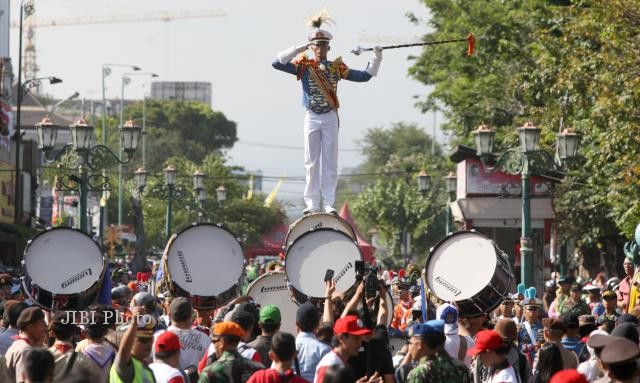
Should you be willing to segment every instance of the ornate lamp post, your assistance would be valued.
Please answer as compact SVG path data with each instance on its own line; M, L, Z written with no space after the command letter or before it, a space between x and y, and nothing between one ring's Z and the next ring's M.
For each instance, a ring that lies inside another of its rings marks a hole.
M448 198L446 210L446 223L445 227L446 235L448 235L450 231L451 217L451 209L449 203L455 199L457 188L457 178L455 173L451 172L445 177L446 189L448 194Z
M430 187L430 177L425 170L423 170L417 175L418 191L423 195L425 195L428 191Z
M202 219L204 215L204 211L206 198L206 191L204 183L205 174L199 170L197 170L192 174L193 182L193 188L196 194L196 199L198 207L198 222L202 222Z
M153 77L158 77L158 75L154 73L148 72L140 72L139 69L133 69L137 72L124 73L122 76L121 88L120 109L120 126L124 125L123 124L124 118L124 92L125 86L129 84L131 80L131 76L137 75L141 75ZM123 218L123 208L124 186L122 174L122 165L119 165L118 174L118 224L121 225ZM122 151L125 147L124 143L121 138L120 143L120 153L119 151L120 159L122 156ZM146 120L146 115L145 115L143 120ZM145 123L146 125L146 121L142 121Z
M576 157L578 145L579 136L570 129L566 129L557 136L557 151L555 157L538 147L540 138L541 130L529 122L517 129L520 145L519 149L508 149L498 158L493 166L487 166L492 153L495 136L495 130L491 129L484 125L480 126L474 133L477 147L477 153L488 171L499 169L509 174L521 176L522 188L522 213L520 249L521 257L521 282L528 286L533 286L533 247L530 210L530 178L532 171L539 173L547 170L562 171L565 163Z
M223 186L225 185L220 185L216 190L217 201L221 203L225 202L227 198L227 189Z
M106 135L107 129L106 120L107 110L106 95L105 78L110 75L111 75L113 67L122 67L129 68L134 71L139 71L142 69L135 65L123 64L111 63L107 63L102 65L101 76L102 74L102 145L106 146ZM105 201L105 206L101 206L101 216L102 224L104 227L108 226L108 216L106 207L106 199ZM120 124L122 126L122 120ZM121 159L121 156L118 157Z
M53 153L59 127L51 122L47 117L41 122L36 125L39 148L43 151L46 162L51 162L63 160L67 166L78 170L78 175L72 174L59 177L56 188L61 191L74 191L79 192L79 211L80 230L87 232L87 201L88 193L92 191L111 191L110 179L103 174L89 174L105 167L129 161L122 161L107 147L103 145L92 145L94 137L94 127L89 125L82 119L69 127L73 143L65 145L58 153ZM121 127L121 136L126 145L125 150L129 155L136 150L141 128L133 125L131 120L125 126Z

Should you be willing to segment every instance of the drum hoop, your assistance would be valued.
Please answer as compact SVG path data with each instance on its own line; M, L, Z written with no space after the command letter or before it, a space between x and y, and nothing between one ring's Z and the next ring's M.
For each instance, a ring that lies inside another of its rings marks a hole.
M285 277L285 283L286 281L286 273L283 271L272 271L264 273L263 273L250 283L247 287L247 296L248 294L248 293L255 284L265 278L274 274L283 274Z
M300 218L291 224L285 238L284 245L285 248L288 248L290 242L289 240L291 233L295 227L305 220L307 220L319 215L331 217L339 221L349 228L350 235L351 239L356 240L355 230L352 225L343 218L336 214L322 213L315 213L307 215ZM338 229L323 226L318 228L312 228L304 232L293 241L292 243L299 238L308 232L311 231L320 229L325 228L337 230Z
M293 291L294 290L300 294L306 296L308 300L319 299L323 297L312 297L304 293L295 287L291 282L288 276L287 269L287 260L289 251L293 246L294 244L303 238L317 232L323 232L321 231L331 232L335 232L349 239L355 246L357 250L360 259L358 260L362 261L362 253L358 244L357 241L351 238L346 234L339 230L333 228L325 227L320 228L312 229L304 233L297 238L291 245L287 247L287 250L285 254L284 265L285 278L292 296L293 301L299 304L304 303L302 302L298 303L298 302L295 298ZM358 283L354 283L354 284L351 288L347 289L344 293L345 294L355 287Z
M426 274L427 269L430 262L437 249L452 238L456 236L467 234L474 234L480 237L482 237L491 242L492 246L493 246L496 259L496 269L499 267L509 273L511 282L513 279L513 272L509 268L505 270L502 266L501 258L509 257L508 255L498 247L494 240L491 239L485 235L475 230L464 230L450 233L444 238L437 242L430 250L425 262L424 268L425 272L424 280L426 292L437 297L437 296L431 289ZM461 302L467 302L475 305L474 300L475 296L464 299L458 301ZM495 273L489 283L491 283L496 274ZM481 289L476 295L480 293Z
M55 231L69 231L81 234L88 238L95 246L98 254L99 254L102 261L102 268L99 279L95 282L101 282L106 271L106 259L98 243L90 236L86 233L80 230L63 226L57 227L49 227L38 233L28 241L23 253L23 260L21 264L21 272L24 276L28 276L30 282L33 280L29 274L29 271L25 260L29 250L33 245L36 240L40 237ZM59 294L62 295L78 295L79 293L74 294ZM94 286L93 284L86 290L88 290ZM45 290L50 293L52 292Z
M244 252L244 248L241 242L234 232L233 232L220 223L215 224L213 223L191 223L183 227L176 233L172 234L165 247L162 258L164 274L163 278L170 288L170 291L175 291L174 283L176 285L186 292L193 296L200 296L207 297L202 295L192 293L181 286L175 283L171 277L167 261L170 248L173 243L183 233L193 228L200 226L207 226L216 227L225 231L233 237L240 247L242 255L243 261L242 271L236 283L230 288L217 295L223 295L235 286L241 286L241 281L245 278L246 258Z
M495 242L483 234L475 230L464 230L450 233L439 241L432 247L430 249L425 261L424 267L425 273L429 264L436 252L440 247L451 239L457 236L468 234L473 234L483 238L491 242L491 243L494 248L496 256L501 255Z

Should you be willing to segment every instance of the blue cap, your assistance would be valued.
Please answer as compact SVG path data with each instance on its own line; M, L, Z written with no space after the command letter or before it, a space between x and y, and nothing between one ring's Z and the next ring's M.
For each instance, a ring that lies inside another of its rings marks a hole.
M444 320L431 320L424 323L418 323L413 325L409 331L409 336L417 336L424 335L430 333L439 333L444 334Z

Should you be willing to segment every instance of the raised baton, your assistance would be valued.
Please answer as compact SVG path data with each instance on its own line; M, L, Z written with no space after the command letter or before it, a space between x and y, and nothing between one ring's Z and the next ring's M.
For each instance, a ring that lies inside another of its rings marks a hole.
M467 55L470 56L473 54L475 47L475 36L470 32L466 38L462 38L445 40L441 40L425 42L404 44L395 45L387 46L382 46L381 49L392 49L418 46L435 45L448 43L461 42L467 42ZM350 52L356 55L359 55L363 52L369 51L373 51L375 48L363 48L358 46Z

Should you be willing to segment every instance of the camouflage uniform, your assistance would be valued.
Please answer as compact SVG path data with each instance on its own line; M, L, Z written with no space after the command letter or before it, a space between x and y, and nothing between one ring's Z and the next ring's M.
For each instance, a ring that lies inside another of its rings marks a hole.
M437 354L434 358L423 357L420 362L409 374L407 378L407 383L447 382L448 383L470 383L471 379L469 371L465 364L456 359L451 358L445 351Z
M254 372L265 368L263 365L242 357L237 351L226 351L214 363L206 367L201 373L199 377L198 383L243 383L247 381Z

